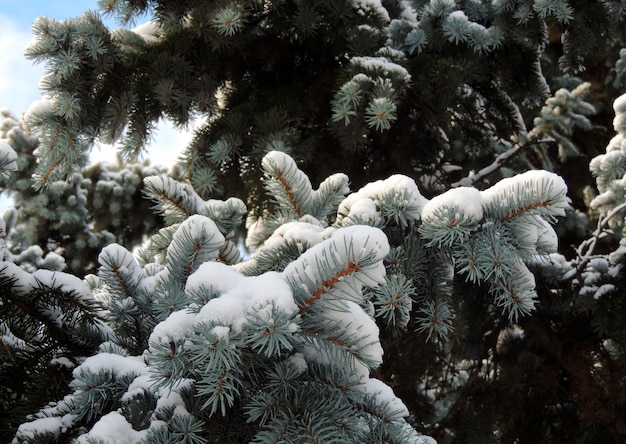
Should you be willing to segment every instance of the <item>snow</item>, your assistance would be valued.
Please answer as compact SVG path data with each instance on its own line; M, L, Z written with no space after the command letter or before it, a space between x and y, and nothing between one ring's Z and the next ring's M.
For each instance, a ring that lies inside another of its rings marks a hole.
M297 307L293 299L290 288L280 273L270 272L259 276L249 277L244 278L233 288L219 297L208 301L198 314L197 321L217 324L230 327L235 332L241 332L246 325L246 313L250 310L258 311L265 306L272 305L277 309L293 316L297 311Z
M553 216L565 216L565 209L569 207L567 196L567 185L561 177L554 173L543 170L531 170L524 173L503 179L491 187L481 192L483 201L486 207L492 206L496 208L502 206L510 207L512 211L525 210L524 207L530 202L521 202L522 195L533 199L533 203L542 204L536 208L545 214Z
M367 394L374 396L378 402L389 404L389 411L395 413L388 419L395 420L402 420L402 418L409 415L408 409L400 399L396 397L391 388L383 382L375 378L370 378L367 382Z
M42 99L38 100L32 102L26 111L24 115L24 119L28 122L32 119L37 115L47 114L45 113L51 112L53 105L52 101L48 98L44 96Z
M296 163L290 156L283 152L279 151L270 151L262 160L262 167L266 174L266 178L282 178L286 185L281 180L281 191L276 194L275 198L286 207L293 207L299 216L306 213L310 210L311 202L313 195L313 190L308 176L298 168ZM288 191L292 196L287 196ZM289 190L284 190L285 186ZM292 200L295 200L295 204Z
M404 20L408 21L412 23L417 23L417 14L414 8L413 8L408 0L398 0L398 6L401 11L399 15Z
M614 264L619 264L614 267L610 268L608 272L612 278L617 278L619 275L622 267L623 266L619 263L623 261L623 257L626 253L626 249L623 244L624 240L620 241L620 246L615 250L609 254L610 261Z
M538 221L535 223L525 223L520 225L516 232L516 234L521 241L530 245L536 246L539 234L538 233L538 229L537 225Z
M219 262L204 262L186 280L186 291L212 291L220 295L204 305L198 313L181 310L172 313L154 328L149 340L150 344L173 341L183 341L197 323L211 323L214 335L227 340L230 334L245 331L250 313L256 313L259 317L270 316L278 310L295 319L298 315L298 307L287 279L291 272L303 270L319 286L326 278L319 264L323 259L330 265L332 277L336 271L333 267L346 267L352 260L362 266L355 273L340 278L347 285L358 287L363 285L374 286L384 281L385 270L381 260L390 252L387 238L380 229L362 226L327 230L318 225L301 222L293 222L280 228L275 235L284 240L307 242L314 245L291 265L292 269L282 273L270 272L254 277L243 276L231 267ZM194 383L183 379L176 387L161 388L154 386L148 366L142 356L123 356L112 353L102 352L87 359L73 370L73 377L80 378L87 374L107 373L113 376L131 376L133 380L122 398L122 402L147 390L158 396L156 411L161 411L169 406L174 408L176 414L187 414L180 392L181 387ZM353 349L362 355L364 362L357 362L357 371L363 381L367 380L371 368L382 364L383 350L379 341L379 330L374 320L356 303L347 301L344 311L335 310L327 313L327 318L346 329L347 334L359 339ZM80 437L77 442L86 443L90 439L100 439L119 444L133 443L145 438L147 431L135 431L118 410L103 415L87 434ZM30 287L36 284L35 279L62 286L66 291L75 290L84 298L91 298L91 292L85 283L76 277L63 273L41 270L31 275L8 263L9 270ZM128 250L117 244L112 244L105 249L100 259L101 263L110 260L119 265L122 272L142 276L142 282L149 279ZM22 433L33 433L51 429L58 437L67 425L68 418L44 418L22 426ZM187 231L195 236L204 236L207 232L217 233L214 223L204 216L187 218ZM314 356L302 345L286 361L301 373L308 371L307 359ZM367 391L385 400L392 399L394 410L405 412L399 400L392 396L391 388L379 386L374 382L367 385ZM355 211L377 215L373 200L364 198L351 208ZM295 320L289 327L293 334L300 330ZM411 180L409 188L417 193L416 185ZM397 178L397 182L407 185L407 179Z
M201 265L196 272L189 276L187 284L187 291L209 289L214 292L220 293L220 296L209 300L200 310L197 314L182 310L173 313L155 327L150 337L150 343L155 343L173 340L182 341L186 335L196 323L210 323L214 325L214 333L221 337L227 337L231 330L239 334L245 327L247 315L250 311L260 315L274 309L281 311L290 316L297 314L297 308L290 289L282 274L274 272L269 272L259 276L247 277L240 274L225 264L214 262L206 262Z
M52 288L58 288L62 291L68 293L73 292L77 295L77 300L82 301L90 301L94 299L91 292L87 285L80 279L70 274L61 272L40 269L33 273L33 278L35 279L43 285Z
M194 270L203 263L207 261L216 260L218 257L220 249L225 244L225 239L213 221L209 218L205 216L194 214L185 219L174 233L172 240L167 249L168 264L178 261L188 260L188 265L193 266ZM190 241L195 248L194 254L190 257ZM170 272L173 267L168 265Z
M615 192L611 190L607 190L596 196L592 200L589 205L590 208L595 209L600 209L604 206L613 206L617 200L618 196Z
M288 357L285 361L286 362L296 368L299 372L299 374L306 372L308 369L308 365L303 353L298 352Z
M480 191L472 187L460 187L455 188L435 197L424 205L421 216L424 221L429 220L436 220L442 209L450 208L458 211L456 219L462 219L475 224L483 218L483 210L482 199Z
M409 210L406 215L408 220L419 220L421 211L427 200L420 193L414 180L406 176L397 174L383 180L374 181L367 184L359 190L346 197L341 203L338 208L338 221L350 214L351 207L358 201L362 199L368 199L374 202L379 209L381 200L389 196L398 196L406 194L410 202L415 208L413 211ZM366 205L361 208L367 211L369 216L370 207Z
M24 350L32 350L32 348L22 339L14 335L9 329L6 323L3 320L0 324L0 332L2 335L1 340L3 344L7 346L11 349Z
M520 261L516 261L514 264L515 270L514 274L516 279L520 282L526 284L530 284L530 287L534 288L536 287L534 274L530 271L526 265Z
M372 368L376 368L383 362L383 350L379 340L379 329L375 322L360 306L353 302L346 301L346 311L332 310L327 311L324 316L331 320L336 321L344 330L345 334L351 337L358 337L359 341L354 347L355 351L358 350L358 354L363 356L365 360L371 361L370 363Z
M263 248L280 248L286 243L292 243L301 244L304 249L319 243L324 239L325 229L319 224L314 224L306 222L295 221L283 224L278 228L273 233L263 244Z
M137 431L133 429L131 425L126 420L123 415L116 411L112 411L99 419L87 435L82 435L76 440L77 444L87 444L93 439L102 439L108 444L133 444L138 442L146 436L148 430Z
M168 343L171 341L183 341L187 332L192 326L196 319L196 314L185 310L179 310L172 313L164 320L155 326L150 336L149 341L151 343Z
M269 233L267 222L264 218L250 213L246 220L246 225L247 233L245 241L245 245L247 249L253 250L259 246L265 239Z
M615 112L616 115L626 113L626 94L624 94L615 99L613 103L613 108Z
M259 276L251 277L245 277L227 265L215 262L206 262L201 265L196 272L189 276L187 283L187 291L207 291L209 289L222 295L207 302L197 314L182 310L173 313L156 326L150 338L150 342L176 340L182 340L195 323L204 322L216 324L222 327L214 331L219 336L226 336L231 329L235 332L241 332L245 326L247 312L252 311L261 314L269 307L282 311L290 315L296 314L297 310L290 288L281 274L274 272L269 272Z
M149 188L152 188L160 192L164 192L168 195L180 196L187 206L188 203L194 210L202 206L205 202L195 192L190 184L185 184L178 182L164 174L151 176L143 178L144 185ZM166 209L165 216L171 211Z
M336 229L331 238L317 244L308 250L282 273L268 272L260 276L248 277L239 274L230 267L220 263L205 263L189 277L186 290L212 287L222 295L210 300L196 314L185 311L174 312L165 320L156 326L150 338L150 342L183 338L192 329L194 324L203 323L213 325L212 330L216 335L227 340L231 333L239 333L246 329L248 317L252 313L263 319L271 319L276 310L284 312L288 317L297 317L299 308L296 304L287 278L295 273L301 273L310 279L314 288L329 278L319 266L319 258L327 258L328 263L343 268L352 261L363 264L359 270L340 278L335 284L335 289L343 285L354 289L363 285L374 286L384 281L385 270L381 260L388 254L389 248L387 238L381 230L369 227L361 226ZM382 364L383 351L378 339L379 331L375 321L355 302L345 302L345 311L332 310L325 314L330 320L347 329L348 335L359 338L354 350L362 354L363 362L356 362L358 373L363 381L368 377L370 368ZM323 360L328 358L320 356L308 345L301 344L296 354L289 358L289 362L302 372L308 370L307 359ZM310 233L310 227L293 223L291 228L298 232ZM294 322L290 328L293 334L298 331L298 324ZM316 227L312 232L318 237L322 231ZM336 272L333 267L330 272L334 277Z
M607 153L613 151L619 150L626 153L626 144L624 144L624 138L621 134L617 134L612 137L607 145L606 150ZM595 159L601 160L604 155L599 155L595 157L590 161L590 168Z
M376 203L370 198L363 198L353 203L350 208L348 215L344 218L342 222L345 226L350 225L363 224L381 227L384 221L376 207Z
M193 239L202 239L208 237L217 236L216 242L223 243L224 239L222 235L219 231L214 221L205 216L194 214L183 221L173 237L175 237L179 233L186 231L190 234Z
M79 366L73 370L73 377L78 378L83 374L106 372L114 376L121 376L132 375L139 376L148 374L148 368L141 357L123 356L111 353L106 353L102 352L90 357L89 357Z
M468 21L468 19L463 10L456 10L449 14L449 18L451 19L455 19L459 20Z
M372 12L380 19L387 23L391 20L388 12L382 5L381 0L352 0L353 7L362 15L367 15L368 12Z
M612 284L603 284L594 292L593 297L596 301L602 297L607 294L609 294L617 290L617 288Z
M542 225L537 229L537 244L540 249L540 253L555 253L558 249L558 235L553 227L548 222L541 218L538 218Z
M43 418L39 418L32 421L21 424L18 429L16 436L24 442L28 439L33 440L38 436L48 434L52 437L58 439L62 433L66 431L68 426L71 424L66 417L47 417Z
M626 154L626 140L622 134L616 134L609 142L607 145L606 151L608 152L610 151L619 150Z
M599 168L604 171L611 173L611 176L615 176L615 172L623 172L623 166L625 163L626 157L624 153L620 150L616 150L614 151L610 151L603 155L598 156L594 159L599 159Z
M131 383L124 394L121 398L121 401L124 402L131 399L136 396L148 392L154 393L155 388L154 383L153 376L149 374L143 374L136 377Z
M121 245L116 243L112 243L103 248L98 258L98 262L100 266L105 266L109 267L114 264L117 269L124 274L128 273L136 279L141 280L144 276L143 271L136 261L131 252Z
M377 57L365 56L360 57L353 57L351 60L351 64L371 72L379 71L387 76L393 73L400 80L407 83L411 81L411 75L405 68L391 61L387 58L381 56Z
M389 252L389 246L387 238L381 230L365 226L352 226L339 229L333 233L331 238L311 248L301 255L299 259L291 263L285 268L284 273L288 278L301 282L310 291L314 291L324 282L334 278L336 274L351 263L359 265L359 269L341 278L329 291L343 291L345 300L353 291L356 284L374 287L384 282L385 269L382 260ZM329 265L323 268L319 266L320 260L325 261Z
M251 292L250 303L250 307L262 307L271 305L279 310L289 314L293 314L297 311L297 307L294 301L290 288L281 274L274 272L267 272L260 276L248 278L245 282L256 290Z
M179 406L184 406L185 402L180 394L181 391L186 390L193 392L194 386L194 380L186 378L187 379L180 379L176 381L176 385L172 387L163 387L159 388L158 393L159 396L155 410L157 412L162 412L172 408L176 408Z
M210 331L219 339L221 339L228 340L230 331L230 327L220 326L216 326Z
M40 309L41 315L56 326L57 328L61 328L63 324L63 314L61 310L58 306L53 306L49 305Z
M224 293L228 291L238 284L244 277L239 273L224 263L216 262L203 262L197 270L188 277L186 284L186 291L191 292L211 289L213 292Z
M11 262L3 261L5 262L0 262L0 269L3 275L15 280L13 287L14 291L19 295L25 295L37 287L37 282L33 276L19 267L19 266Z

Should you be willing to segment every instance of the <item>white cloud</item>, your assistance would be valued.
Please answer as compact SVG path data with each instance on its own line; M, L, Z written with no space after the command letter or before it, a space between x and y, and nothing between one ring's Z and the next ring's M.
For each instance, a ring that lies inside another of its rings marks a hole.
M159 124L158 131L142 157L149 159L152 165L169 166L173 165L181 153L191 140L193 136L193 128L186 131L180 131L174 128L171 123L166 121ZM93 148L90 158L94 161L115 161L117 152L115 148L109 145L101 144Z
M160 124L158 132L154 141L148 148L147 157L151 159L151 164L169 165L173 164L185 148L189 143L193 137L193 124L185 131L180 131L174 128L170 122L164 122Z

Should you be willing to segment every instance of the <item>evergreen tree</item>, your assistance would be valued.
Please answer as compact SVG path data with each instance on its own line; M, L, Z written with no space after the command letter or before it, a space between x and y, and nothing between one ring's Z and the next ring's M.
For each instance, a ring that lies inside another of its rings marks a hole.
M614 100L616 136L608 142L609 104L623 92L624 60L622 21L626 8L621 1L527 0L153 1L100 1L103 14L113 14L125 28L109 31L94 11L63 22L39 17L26 56L48 67L41 84L46 99L20 120L6 113L0 131L0 174L17 205L3 216L0 306L2 393L0 437L17 442L361 442L621 442L626 435L625 386L624 250L625 98ZM199 121L193 141L170 172L136 162L165 116L182 127ZM121 142L123 159L116 165L87 165L88 153L97 142ZM144 13L152 21L130 30ZM592 157L586 177L579 173Z
M339 170L347 174L358 188L368 182L398 173L429 180L427 193L433 195L506 149L511 136L525 136L528 122L549 95L549 86L542 64L551 33L562 36L562 56L553 62L569 74L576 74L609 52L611 43L597 28L617 38L625 7L618 1L543 0L539 1L405 1L257 1L101 1L103 11L130 25L146 13L154 20L132 32L127 29L107 30L96 13L90 12L77 19L57 21L42 16L32 25L37 39L27 50L27 57L48 66L41 88L52 98L51 105L34 116L31 123L41 129L42 139L36 176L39 186L67 175L75 166L83 164L94 141L122 141L124 155L137 156L146 146L163 116L184 127L194 118L201 124L181 163L184 174L202 197L230 197L231 190L244 199L252 192L261 157L270 149L291 152L306 165L314 183Z
M160 223L159 218L152 215L149 203L143 198L142 183L145 177L167 171L161 167L152 167L145 163L119 161L118 164L99 162L73 174L65 180L57 180L41 191L33 190L32 176L37 166L35 154L40 147L39 139L27 122L28 114L19 118L5 112L0 128L0 138L6 140L17 152L18 171L7 176L4 181L7 193L14 203L13 209L4 215L10 248L24 256L31 246L38 246L44 256L53 253L69 259L59 270L63 269L81 277L96 270L98 252L106 245L112 242L122 242L131 248L140 244L147 233L151 233ZM16 257L15 261L21 264L23 260Z
M420 442L424 440L402 418L410 413L387 385L369 374L383 362L376 318L396 331L404 331L411 316L430 336L446 337L453 325L446 291L434 295L417 291L414 286L423 276L390 260L389 240L382 230L415 227L420 229L394 248L419 251L416 256L396 251L393 256L407 262L430 256L445 271L436 277L445 282L455 271L474 282L490 284L493 302L510 320L533 311L535 301L534 278L522 261L554 249L554 234L544 220L563 214L567 204L565 183L551 172L533 172L507 179L482 193L474 188L455 188L427 202L409 177L397 176L368 185L341 200L346 191L344 175L334 175L315 191L289 155L271 151L264 159L267 191L275 196L276 211L284 221L249 259L229 267L221 253L245 207L241 201L205 201L189 187L157 175L145 179L147 190L170 225L156 233L137 259L119 244L111 244L101 252L99 275L88 278L94 299L100 303L112 332L102 336L99 352L74 369L70 395L46 407L18 429L17 441L35 441L80 433L78 442L94 439L113 439L119 432L132 433L135 441L162 442L173 439L194 442L246 441L269 442L300 440L319 442ZM335 213L333 226L324 221ZM92 428L82 435L80 425ZM481 241L470 243L471 234ZM283 258L282 264L267 258Z

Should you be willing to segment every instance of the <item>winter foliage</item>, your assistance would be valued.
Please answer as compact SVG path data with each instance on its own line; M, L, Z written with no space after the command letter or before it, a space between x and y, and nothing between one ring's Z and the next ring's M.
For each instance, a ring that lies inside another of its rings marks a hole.
M564 52L557 63L569 74L584 70L584 62L607 52L605 38L593 31L603 25L614 28L624 11L620 2L586 2L575 7L567 1L391 1L322 1L309 6L302 2L272 3L256 1L179 4L175 2L102 2L103 12L117 17L124 24L132 24L141 14L154 12L154 22L132 29L107 30L93 11L75 19L59 21L41 16L34 24L35 39L26 52L28 58L46 65L49 71L40 84L50 101L30 114L30 123L42 131L36 175L41 186L66 176L87 161L87 154L96 141L121 141L123 154L134 158L144 151L161 117L167 117L182 127L198 116L205 122L184 154L183 171L199 195L229 197L223 180L235 187L243 185L237 166L244 162L254 170L267 150L299 151L309 161L313 150L330 159L336 142L354 160L335 158L340 170L351 176L357 166L367 165L371 179L411 171L408 167L417 165L426 172L440 171L443 164L439 152L457 155L453 140L477 150L480 145L492 156L512 136L526 133L523 115L550 96L540 60L548 42L548 26L558 26L562 32ZM395 158L383 155L386 140L394 137L402 146L412 141L434 148L429 152L407 152ZM317 166L316 181L328 176L332 169ZM271 95L254 93L271 85ZM330 101L332 116L327 116L326 99ZM333 144L326 135L329 128L334 136ZM319 71L305 69L311 62ZM328 81L335 85L325 94ZM266 72L276 76L269 83ZM281 54L282 63L272 54Z
M100 252L98 275L87 277L88 288L79 280L63 273L60 287L49 271L42 280L43 270L20 277L5 269L14 286L30 293L21 281L29 278L63 293L75 294L102 307L98 319L88 319L87 329L102 324L94 333L99 352L74 368L70 387L74 391L18 428L16 438L26 442L78 432L82 420L91 425L90 431L79 435L78 443L96 439L114 439L119 430L137 430L130 442L149 442L174 439L202 442L219 439L220 432L232 439L266 441L297 440L306 435L315 441L334 440L358 442L375 437L380 441L413 442L424 441L403 419L409 412L386 384L369 376L384 360L375 315L397 330L405 330L411 313L413 293L417 293L409 278L397 273L388 275L383 261L390 256L389 242L381 229L393 225L405 228L421 220L420 230L425 248L450 249L456 262L467 265L457 271L472 280L493 283L494 303L511 318L530 313L534 304L534 279L521 260L552 250L544 220L564 214L566 186L558 176L539 171L507 179L482 193L472 188L455 188L427 202L411 179L399 175L367 186L339 202L337 195L346 194L344 175L333 176L324 183L340 183L313 191L307 177L285 153L269 152L263 163L267 193L275 194L276 210L295 221L282 224L248 260L231 267L219 256L235 226L226 224L241 219L246 207L239 199L226 202L204 201L190 187L160 175L145 178L146 196L154 200L167 225L138 254L141 261L119 244L110 244ZM416 310L421 330L443 338L451 331L451 311L443 300L423 300ZM284 267L263 268L262 254L278 257L296 241L299 253ZM217 417L244 417L248 427L213 431L210 425ZM42 313L64 316L61 307L41 307ZM326 225L306 210L310 210L324 220L336 211L334 225ZM479 241L475 251L462 248L473 235ZM153 406L151 415L138 415L147 406ZM322 401L324 414L312 414ZM508 244L520 244L518 256ZM514 260L507 264L504 258L511 255ZM388 298L404 299L400 304Z
M528 0L410 0L230 1L201 2L101 0L101 11L66 20L36 19L26 57L47 67L39 85L45 96L20 117L3 110L0 125L0 182L15 204L0 219L0 440L16 443L316 443L621 442L626 435L625 409L626 321L624 308L626 129L624 5L620 1ZM194 138L170 170L142 161L163 117L184 128L195 122ZM89 152L101 143L118 143L119 162L88 164ZM109 31L99 13L115 16L122 28ZM615 136L607 138L606 122L612 120Z
M590 170L595 178L599 193L590 203L591 208L598 211L604 216L610 215L608 224L623 227L623 215L622 211L626 197L624 182L624 173L626 173L626 161L622 147L626 136L626 95L622 95L614 101L615 117L613 121L613 126L616 134L610 141L606 148L606 153L597 156L590 161Z
M90 432L80 435L78 442L107 438L112 440L120 430L142 429L130 441L152 442L171 439L205 443L205 421L209 424L209 440L218 440L223 433L231 439L260 441L297 439L363 441L368 436L399 442L425 442L403 419L409 411L383 382L370 378L370 370L381 365L383 352L376 323L365 311L364 289L384 283L385 269L382 262L389 250L387 239L378 228L355 226L335 230L329 238L315 245L279 273L270 271L249 278L216 259L226 240L213 220L201 214L191 214L178 225L162 258L141 266L129 251L113 243L101 252L98 276L87 279L93 290L87 294L105 307L102 314L112 328L101 336L100 353L87 359L73 370L72 393L53 407L48 407L18 429L17 440L28 442L73 431L82 420L94 424ZM213 417L243 417L249 426L225 430L210 428ZM138 422L137 409L155 405L152 414ZM178 202L193 191L178 186ZM311 415L322 401L325 407L323 415ZM145 179L148 184L163 183L157 176Z

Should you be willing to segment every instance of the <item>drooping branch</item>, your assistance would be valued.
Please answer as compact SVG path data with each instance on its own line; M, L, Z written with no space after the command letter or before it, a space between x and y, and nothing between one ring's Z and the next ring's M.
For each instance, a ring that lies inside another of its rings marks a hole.
M501 167L507 163L517 155L531 146L551 143L555 143L555 140L549 138L543 139L533 140L520 145L518 144L505 152L498 155L493 162L476 173L473 173L451 184L452 188L467 186L472 186L479 182L488 176L500 170Z
M581 243L576 250L576 257L572 262L572 268L563 278L568 281L580 276L591 259L593 259L595 250L598 242L602 235L606 233L606 228L611 220L614 217L626 208L626 201L599 219L597 226L591 237Z

